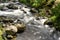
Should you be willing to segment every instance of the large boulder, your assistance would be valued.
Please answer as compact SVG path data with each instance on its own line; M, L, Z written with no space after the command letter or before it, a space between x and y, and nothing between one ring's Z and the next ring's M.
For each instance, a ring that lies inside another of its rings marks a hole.
M7 31L15 32L16 33L18 31L16 26L12 25L7 25L6 30Z
M17 31L18 31L16 26L12 25L5 25L6 37L8 40L11 39L11 40L15 38L16 38L17 34L16 36Z

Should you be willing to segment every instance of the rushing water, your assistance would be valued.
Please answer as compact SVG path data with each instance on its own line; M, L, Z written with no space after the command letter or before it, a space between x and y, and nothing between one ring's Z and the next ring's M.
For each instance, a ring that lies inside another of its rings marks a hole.
M18 19L25 23L26 25L26 29L23 33L19 34L17 34L18 36L17 35L17 40L60 40L60 32L56 31L54 31L54 28L50 28L48 25L44 25L44 22L48 19L44 19L40 17L39 16L39 20L36 20L36 19L34 16L33 17L31 12L28 11L30 11L29 7L27 8L24 7L24 4L23 6L20 4L20 8L21 6L23 7L20 9L16 9L18 10L13 10L13 8L12 11L7 11L9 10L10 10L11 10L12 9L8 9L8 10L5 11L0 11L0 16L4 15L3 16L11 17L15 18L13 17L17 17L17 19ZM26 11L26 13L25 13L21 10L22 9ZM0 5L3 4L4 5L4 3L1 3ZM9 4L10 3L5 3L5 4Z

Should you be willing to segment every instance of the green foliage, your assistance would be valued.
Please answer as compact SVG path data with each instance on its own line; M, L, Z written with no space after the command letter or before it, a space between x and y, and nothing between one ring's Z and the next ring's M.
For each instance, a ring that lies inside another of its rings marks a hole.
M40 16L44 17L45 15L46 17L46 10L44 9L40 9L40 14L39 12Z
M50 20L54 23L54 27L59 30L60 30L60 2L56 7L51 9L52 15L50 18Z
M3 30L1 22L0 24L0 35L4 34L3 33Z
M49 17L51 15L47 15L51 13L50 12L46 12L46 11L51 9L54 4L55 0L19 0L19 2L21 2L32 7L36 8L39 12L40 16L41 16L45 17L43 16Z
M35 8L40 8L38 7L42 8L41 7L49 6L50 7L53 3L54 5L54 1L56 0L19 0L19 2L21 2L25 4L29 5Z
M26 4L27 0L18 0L21 2Z
M55 22L55 21L57 17L55 15L51 17L48 19L53 21L51 22Z
M54 15L59 16L60 14L60 2L56 7L51 9L51 10L53 14ZM58 13L58 14L57 15L57 13Z
M55 16L56 18L53 18L57 21L58 18L59 21L60 17L60 2L56 7L51 9L52 13L52 17Z
M3 36L0 36L0 40L5 40L1 37Z
M3 30L1 22L0 25L0 40L4 40L2 36L3 34Z

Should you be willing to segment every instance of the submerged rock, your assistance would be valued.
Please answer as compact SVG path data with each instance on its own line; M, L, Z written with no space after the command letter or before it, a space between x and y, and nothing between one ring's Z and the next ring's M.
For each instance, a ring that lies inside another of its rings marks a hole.
M10 9L18 9L18 6L14 4L9 4L7 7Z

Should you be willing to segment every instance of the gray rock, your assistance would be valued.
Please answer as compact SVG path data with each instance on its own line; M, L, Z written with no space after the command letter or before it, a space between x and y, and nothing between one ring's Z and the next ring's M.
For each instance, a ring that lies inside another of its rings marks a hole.
M9 4L7 7L10 9L18 9L18 6L14 4Z

